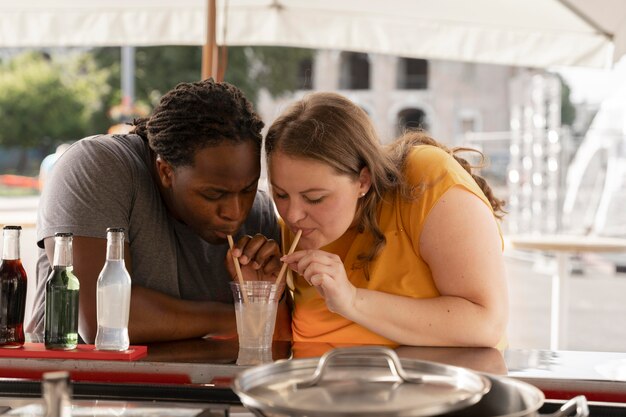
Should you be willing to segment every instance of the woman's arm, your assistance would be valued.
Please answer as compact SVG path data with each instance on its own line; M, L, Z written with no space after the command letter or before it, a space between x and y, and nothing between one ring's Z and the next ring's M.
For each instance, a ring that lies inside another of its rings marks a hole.
M422 256L431 269L435 284L441 296L428 299L415 299L372 291L357 289L352 309L346 311L346 317L376 332L401 344L439 346L495 346L504 335L508 318L508 300L501 240L497 225L492 213L485 203L472 193L460 187L453 187L444 194L427 216L419 243Z

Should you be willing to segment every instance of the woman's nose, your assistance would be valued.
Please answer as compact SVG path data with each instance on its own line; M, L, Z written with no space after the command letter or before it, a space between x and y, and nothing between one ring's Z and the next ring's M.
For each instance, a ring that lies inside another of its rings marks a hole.
M287 203L286 208L286 212L284 217L287 222L291 224L295 224L299 221L306 217L306 214L301 204L297 203L292 200Z

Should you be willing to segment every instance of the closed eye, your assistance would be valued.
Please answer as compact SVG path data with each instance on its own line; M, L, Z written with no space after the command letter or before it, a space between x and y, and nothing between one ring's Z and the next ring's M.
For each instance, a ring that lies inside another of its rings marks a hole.
M310 204L317 204L321 203L324 199L324 197L321 197L316 199L312 199L305 196L304 197L305 201Z
M202 197L207 200L210 201L215 201L221 199L224 195L224 193L214 193L212 194L203 194Z

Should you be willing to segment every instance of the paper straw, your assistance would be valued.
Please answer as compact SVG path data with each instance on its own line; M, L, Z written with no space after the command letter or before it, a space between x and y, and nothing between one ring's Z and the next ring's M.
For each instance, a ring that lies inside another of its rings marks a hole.
M302 230L298 230L298 231L292 243L288 253L286 254L288 255L292 254L294 251L298 243L302 233ZM278 285L280 282L285 272L287 267L287 263L283 263L283 264L276 280L275 284Z
M238 258L232 255L232 257L235 267L238 280L241 288L241 292L243 297L243 300L246 304L248 301L247 294L245 290L243 276L241 271L240 264ZM231 235L227 235L229 246L232 254L233 249L234 245L233 239Z

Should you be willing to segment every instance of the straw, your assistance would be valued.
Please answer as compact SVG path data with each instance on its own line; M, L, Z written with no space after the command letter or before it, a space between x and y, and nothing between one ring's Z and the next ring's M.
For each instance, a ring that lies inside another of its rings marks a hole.
M288 253L286 254L288 255L292 254L294 251L298 243L302 233L302 230L298 230L298 231L292 243ZM283 264L276 280L275 284L278 286L285 272L287 267L287 263L283 263Z
M245 290L243 277L238 258L233 255L232 257L235 267L238 280L240 285L244 303L248 302L247 294ZM233 239L231 235L227 235L227 237L231 253L234 247Z

